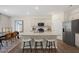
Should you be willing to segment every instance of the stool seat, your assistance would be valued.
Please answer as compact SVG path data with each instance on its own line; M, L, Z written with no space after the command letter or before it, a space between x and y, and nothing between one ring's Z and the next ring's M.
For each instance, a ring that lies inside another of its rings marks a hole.
M23 42L27 42L33 40L29 38L30 39L22 39Z
M42 39L34 39L35 42L42 42L44 40Z
M46 39L46 41L55 41L55 39Z

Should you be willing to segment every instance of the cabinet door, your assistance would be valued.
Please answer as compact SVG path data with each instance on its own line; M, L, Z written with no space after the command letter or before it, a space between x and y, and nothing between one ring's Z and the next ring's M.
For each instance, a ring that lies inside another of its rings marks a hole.
M77 33L79 33L79 19L77 20L73 20L72 23L72 32Z
M75 44L78 48L79 46L79 34L75 34Z

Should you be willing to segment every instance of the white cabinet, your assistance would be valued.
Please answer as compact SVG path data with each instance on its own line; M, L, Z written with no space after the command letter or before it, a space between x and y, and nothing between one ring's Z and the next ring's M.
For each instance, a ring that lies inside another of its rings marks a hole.
M79 46L79 33L77 34L76 32L75 37L75 44L78 48Z

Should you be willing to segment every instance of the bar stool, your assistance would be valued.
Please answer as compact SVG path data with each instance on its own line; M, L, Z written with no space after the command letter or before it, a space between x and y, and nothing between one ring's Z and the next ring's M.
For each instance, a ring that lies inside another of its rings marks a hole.
M35 51L36 53L38 49L44 50L43 49L43 39L34 39L35 43Z
M49 52L52 52L53 49L55 53L56 51L55 39L46 39L46 49L49 49Z
M32 39L23 39L23 53L25 49L25 48L29 47L30 48L30 52L32 52L32 48L31 43Z

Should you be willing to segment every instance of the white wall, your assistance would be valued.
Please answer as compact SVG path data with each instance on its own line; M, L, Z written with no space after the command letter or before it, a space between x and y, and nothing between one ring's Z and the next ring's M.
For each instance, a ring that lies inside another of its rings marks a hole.
M79 19L79 8L75 8L77 9L69 10L64 12L65 14L65 21L70 20L72 20Z
M21 17L15 16L17 17L13 17L11 18L12 22L13 31L15 31L15 20L23 20L24 24L24 30L23 34L27 34L32 33L32 26L37 26L38 22L44 22L46 26L47 25L51 26L52 23L51 16L19 16Z
M32 30L32 26L37 26L37 23L40 22L44 22L46 26L47 25L48 25L52 27L52 31L56 33L58 35L58 39L61 39L62 41L62 24L64 20L64 12L61 12L57 13L52 13L52 15L50 16L28 16L14 17L10 18L12 19L12 23L13 25L12 26L14 30L15 26L14 28L15 24L14 26L15 22L14 24L15 20L23 20L24 22L24 30L23 34L24 34L28 33L27 34L32 33L31 30Z
M0 32L2 32L2 28L9 27L11 27L11 21L9 16L4 15L0 15Z
M61 13L53 13L52 16L52 28L57 34L58 35L58 39L61 39L62 41L62 27L63 29L62 24L64 20L64 12L59 12Z
M10 27L8 26L12 27L12 30L15 31L15 20L23 20L24 24L24 30L23 34L24 34L28 33L26 34L31 33L32 27L33 26L37 26L37 23L42 22L44 22L46 26L47 25L48 25L52 27L52 31L56 33L57 33L58 36L59 34L58 39L62 39L62 23L64 20L64 12L59 12L61 13L52 13L51 17L50 15L46 16L23 16L17 17L19 16L8 18L10 17L5 16L1 16L0 19L1 17L0 21L0 25L3 25L1 26L0 27L0 28L3 27L8 27L6 26Z
M79 19L79 8L76 9L71 11L70 20L72 20Z
M65 12L64 10L64 21L66 21L70 20L71 12L70 10L66 10Z

